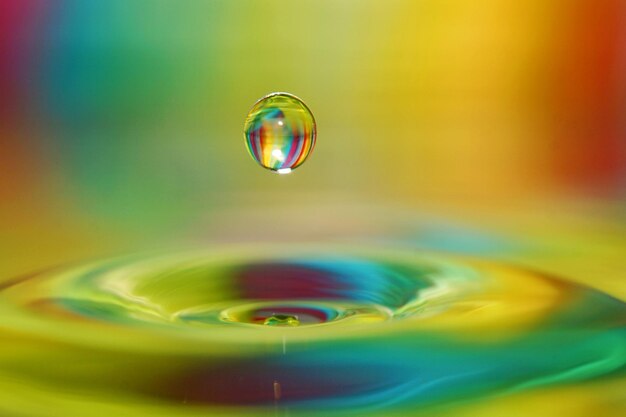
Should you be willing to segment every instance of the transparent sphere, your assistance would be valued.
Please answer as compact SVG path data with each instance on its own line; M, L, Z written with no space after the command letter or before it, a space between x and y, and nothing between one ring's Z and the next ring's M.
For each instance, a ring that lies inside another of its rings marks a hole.
M313 115L306 105L297 97L288 93L279 92L269 94L256 102L248 114L244 127L244 134L246 146L250 154L259 165L280 174L289 173L305 161L313 149L316 139L316 125Z

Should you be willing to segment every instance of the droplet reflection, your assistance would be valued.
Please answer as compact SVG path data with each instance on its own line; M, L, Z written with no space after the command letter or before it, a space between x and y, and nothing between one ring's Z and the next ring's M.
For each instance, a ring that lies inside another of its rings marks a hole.
M244 127L245 144L250 154L259 165L280 174L287 174L299 166L308 158L314 147L316 139L316 124L311 112L301 99L287 93L271 93L256 102L247 116Z

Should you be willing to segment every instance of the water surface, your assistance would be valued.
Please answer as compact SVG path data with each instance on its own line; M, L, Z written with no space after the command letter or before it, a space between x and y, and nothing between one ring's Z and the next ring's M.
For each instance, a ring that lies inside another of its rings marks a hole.
M0 395L2 416L83 416L318 415L401 416L440 414L461 415L508 398L535 398L537 393L623 380L626 360L626 304L600 292L540 273L482 260L415 251L363 248L293 246L262 250L251 248L207 249L169 254L127 256L20 277L5 284L0 293Z

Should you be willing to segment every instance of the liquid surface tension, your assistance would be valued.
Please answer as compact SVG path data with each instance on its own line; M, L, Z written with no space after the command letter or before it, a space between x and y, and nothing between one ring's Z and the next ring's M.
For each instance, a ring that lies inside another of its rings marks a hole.
M626 304L603 293L542 274L482 260L411 251L406 252L364 248L293 246L257 249L247 247L125 257L49 271L8 281L0 291L1 340L13 342L0 344L0 415L49 416L196 416L353 415L366 416L491 415L483 406L506 398L533 399L536 392L557 392L575 384L591 384L623 377L626 358Z

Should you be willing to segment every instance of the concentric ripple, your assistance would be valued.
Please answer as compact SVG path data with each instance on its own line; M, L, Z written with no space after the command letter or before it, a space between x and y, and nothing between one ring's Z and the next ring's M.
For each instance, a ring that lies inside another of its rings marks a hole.
M10 282L0 291L2 353L0 359L0 410L9 416L20 407L18 399L36 398L55 407L37 410L37 415L83 415L93 402L110 404L119 415L230 415L263 415L282 406L293 414L420 415L439 405L453 406L487 399L502 394L591 379L621 376L626 362L626 304L600 292L543 275L485 261L414 252L276 247L266 253L245 249L196 251L166 255L124 257L35 275Z

